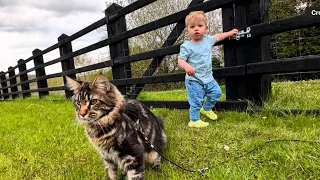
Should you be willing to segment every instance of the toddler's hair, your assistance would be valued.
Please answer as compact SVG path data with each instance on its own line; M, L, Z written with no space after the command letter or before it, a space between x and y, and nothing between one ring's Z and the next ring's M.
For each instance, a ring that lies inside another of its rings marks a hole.
M186 16L185 21L186 27L192 22L204 22L206 26L207 24L207 18L204 12L205 11L193 11L191 12Z

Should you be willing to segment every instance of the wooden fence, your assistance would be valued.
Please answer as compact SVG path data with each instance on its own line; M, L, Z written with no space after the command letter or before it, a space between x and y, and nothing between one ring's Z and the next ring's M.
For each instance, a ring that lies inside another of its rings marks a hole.
M320 56L313 56L273 60L270 57L270 35L292 30L320 25L320 18L302 15L269 22L268 11L270 0L212 0L204 2L203 0L193 0L186 9L130 30L126 28L125 15L141 8L156 0L139 0L125 7L113 4L105 10L105 17L74 34L70 36L63 34L59 37L57 43L43 50L35 49L32 56L24 60L19 60L17 65L8 68L8 71L0 73L1 82L0 95L1 100L14 99L21 95L25 98L38 91L40 97L48 95L50 91L59 91L64 90L68 99L72 94L65 86L55 87L48 87L47 79L66 76L75 78L76 74L112 66L113 79L111 82L117 86L124 95L129 86L133 90L127 94L128 98L136 98L142 89L135 86L149 84L184 81L185 73L168 74L153 77L153 74L166 55L178 54L180 45L174 45L178 37L176 33L181 34L185 27L184 19L189 12L196 10L207 12L222 8L223 26L223 31L228 31L234 28L245 30L250 26L250 37L244 37L239 40L227 39L215 45L224 45L224 57L225 67L212 70L215 78L225 78L226 86L226 101L216 103L216 109L238 109L243 110L247 108L247 100L260 104L266 99L271 89L271 81L270 74L281 73L316 71L320 70ZM161 48L133 55L128 51L128 39L168 25L176 23L175 27ZM101 48L109 45L111 59L106 61L75 69L73 57ZM106 24L109 38L73 52L71 42L76 39L98 28ZM132 78L130 63L151 58L152 62L141 78ZM187 101L142 101L149 106L185 109L189 108ZM59 47L61 57L44 63L43 55ZM44 68L57 63L61 63L63 72L47 75ZM26 69L26 63L34 60L34 68ZM27 73L36 71L36 78L28 79ZM38 88L30 90L29 83L37 82ZM14 73L18 67L19 73ZM17 84L17 77L21 79ZM22 90L17 90L20 85Z

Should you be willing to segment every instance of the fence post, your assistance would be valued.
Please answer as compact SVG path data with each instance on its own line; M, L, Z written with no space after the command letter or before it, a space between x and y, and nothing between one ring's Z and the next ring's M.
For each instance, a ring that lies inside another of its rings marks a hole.
M2 86L2 90L3 94L8 94L7 82L2 82L1 85ZM6 79L6 77L4 72L2 70L0 73L0 77L1 81L7 80ZM3 98L4 100L9 99L9 95L4 95Z
M233 41L224 45L224 50L225 66L246 65L244 64L265 61L270 61L270 39L267 35L266 37L261 37L241 38L240 41ZM249 1L240 1L232 6L222 8L223 22L223 32L228 31L234 28L243 29L252 25L262 23L268 21L268 11L270 0L253 0ZM242 77L231 77L225 79L226 85L226 100L235 100L244 99L252 101L257 105L261 105L268 97L270 91L271 93L271 80L270 75L264 75L246 75Z
M17 83L17 82L16 78L14 78L10 79L11 77L15 76L15 70L11 65L8 69L9 75L10 82L10 86L18 84ZM9 92L13 93L18 91L18 87L16 86L14 87L9 88L12 90ZM12 94L12 99L16 99L19 95L17 94Z
M24 71L26 71L26 64L23 59L20 59L18 62L19 74ZM20 76L20 83L24 83L23 82L28 80L28 74L26 73L21 75ZM30 90L30 88L29 83L25 83L27 84L21 84L21 89L22 91L29 90ZM31 93L29 92L25 93L22 93L23 97L23 98L30 97L31 95Z
M114 59L121 57L130 55L129 54L129 49L128 40L126 39L119 42L115 43L109 45L111 61L112 59L114 65ZM107 24L108 39L123 32L127 31L126 21L124 16L112 22ZM116 65L112 66L112 71L113 79L131 78L132 76L131 67L130 63L125 63L127 64ZM108 7L105 11L106 18L108 19L109 16L113 13L122 8L121 6L114 3ZM126 86L118 86L118 88L122 94L126 94Z
M41 55L34 58L34 65L35 67L39 65L44 63L43 56L44 55ZM43 67L44 68L40 68L35 70L36 72L36 78L38 78L42 76L46 76L45 68ZM37 81L37 87L40 88L47 88L48 86L46 78L45 80L41 80ZM44 96L49 95L49 92L47 91L41 91L43 92L39 92L39 97L42 98ZM41 50L37 49L36 49L32 52L33 54L34 55L35 55L42 52Z
M73 56L72 58L70 58L61 62L62 70L63 72L66 71L75 69L74 60ZM60 57L61 57L69 53L73 53L72 46L71 42L69 42L64 44L59 47ZM65 89L65 95L67 99L71 98L73 94L73 92L67 89ZM62 34L58 39L59 42L69 37L68 35L64 34ZM71 78L76 79L76 74L69 74L68 76ZM63 77L64 85L66 86L67 84L66 79L67 78Z

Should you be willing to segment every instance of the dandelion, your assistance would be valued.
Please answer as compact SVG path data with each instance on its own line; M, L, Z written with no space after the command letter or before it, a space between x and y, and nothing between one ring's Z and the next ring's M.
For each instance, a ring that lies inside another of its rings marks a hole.
M226 145L225 145L223 149L226 151L230 150L230 147Z

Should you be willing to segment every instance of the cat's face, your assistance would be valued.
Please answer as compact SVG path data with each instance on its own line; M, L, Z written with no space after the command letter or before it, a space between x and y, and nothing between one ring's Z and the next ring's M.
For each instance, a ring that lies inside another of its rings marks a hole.
M115 94L111 90L111 85L109 81L102 75L98 75L96 79L92 82L84 82L76 81L72 79L67 77L67 82L68 86L74 93L73 99L74 105L76 111L77 119L82 123L94 123L98 121L102 117L108 114L114 108L115 104Z

